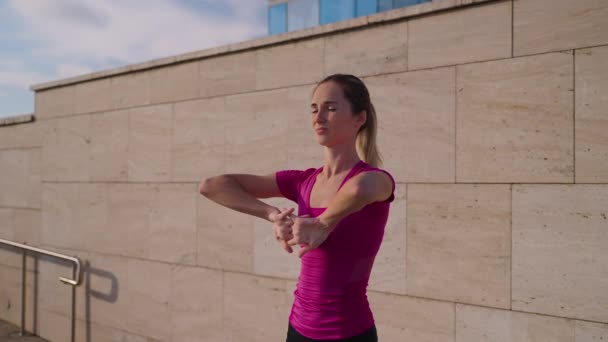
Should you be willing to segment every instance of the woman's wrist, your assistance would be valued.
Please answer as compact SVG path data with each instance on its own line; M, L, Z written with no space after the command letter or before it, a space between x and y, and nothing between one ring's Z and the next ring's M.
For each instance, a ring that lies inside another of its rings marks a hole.
M266 215L266 219L272 223L274 222L274 217L277 215L281 213L281 212L278 208L270 206L267 208Z
M325 229L330 231L330 233L333 229L334 228L332 223L325 218L321 216L320 215L317 219L320 225L321 225L321 229Z

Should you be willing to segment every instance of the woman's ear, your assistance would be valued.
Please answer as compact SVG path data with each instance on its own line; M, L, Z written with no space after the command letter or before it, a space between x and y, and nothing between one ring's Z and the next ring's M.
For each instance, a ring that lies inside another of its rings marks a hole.
M359 130L361 130L361 128L365 126L367 119L367 111L363 110L357 116L357 121L356 119L357 124L360 124Z

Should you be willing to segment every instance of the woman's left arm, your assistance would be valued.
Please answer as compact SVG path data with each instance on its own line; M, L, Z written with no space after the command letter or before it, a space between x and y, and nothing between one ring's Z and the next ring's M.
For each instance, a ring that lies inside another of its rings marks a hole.
M333 230L340 221L347 216L364 208L365 206L374 202L386 200L392 193L392 181L386 173L382 172L363 172L350 179L344 185L337 193L326 210L318 217L319 221L325 225L326 229Z

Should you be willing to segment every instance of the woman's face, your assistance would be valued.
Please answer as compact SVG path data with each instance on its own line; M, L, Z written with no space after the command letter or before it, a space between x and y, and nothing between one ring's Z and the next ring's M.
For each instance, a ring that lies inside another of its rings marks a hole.
M331 147L347 143L354 143L359 128L365 121L365 112L359 113L359 115L353 115L350 103L344 96L341 86L334 82L329 81L319 85L313 93L311 107L311 113L312 125L320 145Z

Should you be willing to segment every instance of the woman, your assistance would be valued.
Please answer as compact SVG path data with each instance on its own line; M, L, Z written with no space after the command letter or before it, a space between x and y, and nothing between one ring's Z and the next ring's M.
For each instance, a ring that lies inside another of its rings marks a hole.
M366 295L366 289L374 260L382 240L391 202L394 198L395 182L389 173L377 167L380 162L375 140L377 119L367 88L359 78L351 75L336 74L327 77L316 85L312 95L311 122L319 144L324 146L325 157L323 167L304 170L285 170L264 176L232 174L210 178L201 183L200 192L210 199L229 208L265 219L272 222L274 236L287 252L292 253L292 246L298 245L302 265L288 326L287 342L310 341L377 341L376 328ZM294 208L280 210L259 200L270 197L285 197L298 203L298 217L293 215Z

